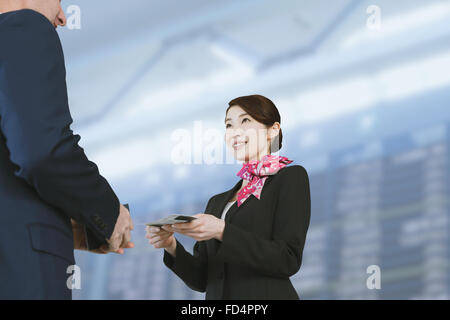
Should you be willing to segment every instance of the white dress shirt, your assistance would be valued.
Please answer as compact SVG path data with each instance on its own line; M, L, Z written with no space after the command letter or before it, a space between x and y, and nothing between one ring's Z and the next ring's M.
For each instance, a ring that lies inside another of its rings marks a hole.
M231 201L233 202L228 202L225 207L222 214L221 219L225 220L226 214L229 209L236 201Z

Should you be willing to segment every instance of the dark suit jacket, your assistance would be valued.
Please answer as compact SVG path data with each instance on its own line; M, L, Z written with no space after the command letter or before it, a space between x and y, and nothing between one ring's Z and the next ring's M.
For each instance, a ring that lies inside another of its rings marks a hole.
M301 165L286 166L275 175L269 176L265 183L259 200L253 194L238 207L236 201L230 208L226 216L222 242L215 239L195 242L192 256L177 240L176 257L172 257L168 252L164 250L164 263L192 289L201 292L206 292L206 299L300 299L289 278L300 270L302 255L310 219L310 200L309 179L306 171ZM213 196L208 202L205 212L220 218L226 204L240 188L243 182L242 178L230 191Z
M53 25L42 15L29 9L0 14L0 298L30 299L37 298L63 299L71 297L71 292L67 289L66 281L70 275L66 273L67 266L74 264L73 239L70 217L86 226L90 249L96 248L112 234L119 211L119 201L105 179L100 176L97 166L86 158L84 151L78 144L80 137L74 134L70 128L72 121L68 106L64 58L58 35Z

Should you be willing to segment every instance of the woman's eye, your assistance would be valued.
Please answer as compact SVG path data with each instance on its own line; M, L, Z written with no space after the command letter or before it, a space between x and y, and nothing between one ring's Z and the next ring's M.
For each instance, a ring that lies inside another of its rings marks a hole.
M226 127L227 128L231 127L231 125L229 124L227 124Z
M246 120L249 121L251 120L247 118L244 118L242 121L242 123L246 121Z

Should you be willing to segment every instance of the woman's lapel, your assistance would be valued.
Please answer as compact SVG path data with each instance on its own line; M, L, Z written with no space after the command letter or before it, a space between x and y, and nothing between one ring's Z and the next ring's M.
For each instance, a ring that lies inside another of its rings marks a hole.
M240 188L244 180L242 179L236 183L234 187L223 194L217 201L217 205L214 206L212 214L220 219L222 215L224 209L227 203L231 200L233 196ZM254 195L250 195L238 208L236 201L228 210L226 216L226 222L231 221L233 217L237 211L242 209L249 205L253 201L260 201ZM211 249L214 254L217 252L220 241L213 239L209 240L211 241L207 241L207 245L211 245ZM273 179L274 175L270 175L266 180L264 184L263 190L270 182Z
M223 194L222 195L217 201L216 205L213 209L213 215L220 219L223 211L226 205L233 196L240 188L242 184L243 180L242 179L236 183L234 187Z

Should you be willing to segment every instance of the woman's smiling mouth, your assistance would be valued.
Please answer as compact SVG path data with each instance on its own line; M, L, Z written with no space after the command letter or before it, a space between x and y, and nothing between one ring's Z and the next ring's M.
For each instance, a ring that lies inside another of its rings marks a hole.
M233 144L233 148L236 150L245 145L246 143L247 145L247 141L243 141L245 142L236 142Z

